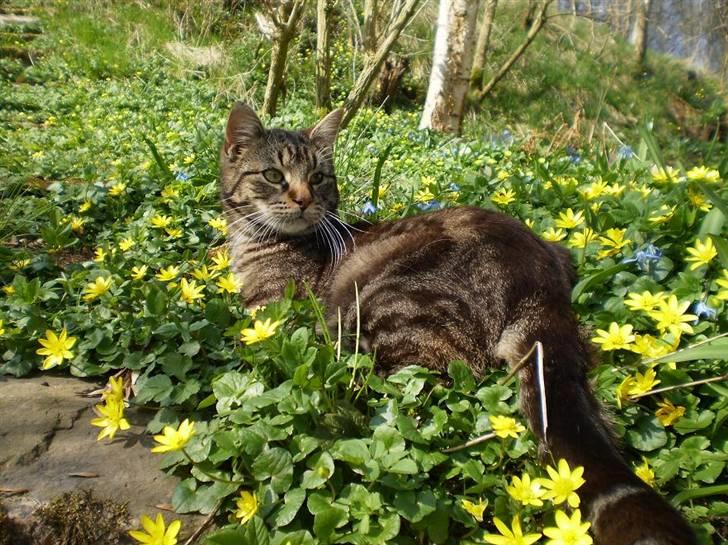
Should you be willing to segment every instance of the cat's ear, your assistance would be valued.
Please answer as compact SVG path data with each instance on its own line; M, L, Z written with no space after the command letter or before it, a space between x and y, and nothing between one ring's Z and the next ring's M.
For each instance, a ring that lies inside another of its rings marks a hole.
M262 137L264 133L264 128L260 120L254 110L249 106L241 102L236 102L229 115L225 133L225 140L223 150L225 155L229 156L239 147L248 147Z
M342 118L344 110L340 108L332 111L328 114L312 128L308 129L306 132L313 143L323 149L329 149L333 148Z

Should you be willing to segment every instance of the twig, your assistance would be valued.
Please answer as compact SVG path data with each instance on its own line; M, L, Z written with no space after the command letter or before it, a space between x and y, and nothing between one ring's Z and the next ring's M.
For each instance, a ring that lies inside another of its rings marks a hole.
M189 538L185 541L184 545L192 545L200 536L210 524L214 518L221 506L223 502L224 498L221 498L216 504L213 510L205 519L202 523Z
M518 373L521 369L527 365L528 359L540 343L539 341L536 341L529 350L513 368L509 374L501 380L499 381L498 385L503 385L510 381L510 379Z
M698 380L680 384L651 390L647 392L635 395L629 396L629 399L633 400L644 397L677 389L685 387L689 387L716 382L724 381L728 380L728 373L721 376Z
M483 435L468 441L460 445L448 448L441 451L441 452L446 453L450 453L462 450L476 445L496 437L496 435L494 432L490 432L490 433Z

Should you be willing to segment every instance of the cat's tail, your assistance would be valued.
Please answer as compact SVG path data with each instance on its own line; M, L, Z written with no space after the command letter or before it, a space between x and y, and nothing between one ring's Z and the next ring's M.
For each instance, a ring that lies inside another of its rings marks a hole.
M521 405L533 432L539 437L543 449L555 459L565 458L571 467L583 466L585 483L578 491L581 501L581 508L592 525L591 529L597 545L692 545L696 543L692 530L677 512L651 488L635 475L620 454L589 386L586 375L589 359L588 349L580 338L574 317L542 310L555 307L538 305L514 320L504 331L497 346L497 355L515 367L539 340L543 347L543 388L546 403L547 427L542 416L541 390L535 350L528 358L528 362L519 373L521 382Z

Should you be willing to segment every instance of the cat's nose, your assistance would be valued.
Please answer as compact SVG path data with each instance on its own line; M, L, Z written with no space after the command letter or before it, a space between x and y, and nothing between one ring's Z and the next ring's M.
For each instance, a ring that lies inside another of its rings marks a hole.
M305 210L312 202L312 197L309 191L300 190L302 191L290 191L289 194L290 200L297 205L301 210Z

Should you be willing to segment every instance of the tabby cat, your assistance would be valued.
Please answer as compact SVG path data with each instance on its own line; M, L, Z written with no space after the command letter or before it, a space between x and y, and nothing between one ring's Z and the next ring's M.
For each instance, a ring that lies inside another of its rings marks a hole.
M278 298L292 278L299 287L307 283L324 302L333 324L340 309L344 327L352 332L356 326L356 300L358 292L362 346L376 353L377 365L385 374L408 364L421 364L442 372L452 359L467 360L476 376L504 361L515 367L539 340L542 344L548 428L542 420L535 355L519 371L522 409L544 449L573 466L584 465L586 484L578 490L598 545L686 545L696 543L690 528L660 496L636 477L617 450L587 382L588 352L570 308L570 294L575 278L567 250L540 239L518 221L497 212L470 207L448 209L380 224L361 224L350 230L337 217L338 192L332 157L341 111L334 111L309 130L265 129L251 107L237 102L229 116L221 156L221 196L230 231L233 266L248 304L257 305Z

